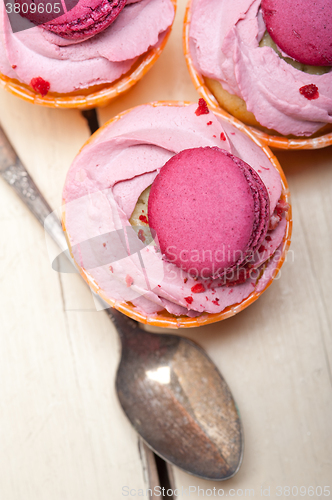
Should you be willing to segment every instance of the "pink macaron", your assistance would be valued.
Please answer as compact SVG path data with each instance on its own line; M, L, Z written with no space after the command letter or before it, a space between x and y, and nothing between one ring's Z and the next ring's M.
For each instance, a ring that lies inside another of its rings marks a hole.
M184 150L171 158L162 168L151 187L148 205L149 226L156 232L160 248L166 260L185 270L194 277L208 278L224 277L237 268L244 266L261 245L267 231L269 222L269 197L265 186L258 174L244 161L217 147L204 147Z
M322 66L332 66L332 0L262 0L261 5L263 17L266 25L267 30L273 40L281 50L292 58L304 64Z

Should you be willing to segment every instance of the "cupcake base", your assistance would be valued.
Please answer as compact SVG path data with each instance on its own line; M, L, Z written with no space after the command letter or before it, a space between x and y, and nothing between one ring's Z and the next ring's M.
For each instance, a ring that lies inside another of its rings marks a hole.
M256 119L253 113L248 111L244 100L237 96L233 95L226 91L218 81L205 77L204 80L206 85L218 102L219 105L229 113L247 125L257 128L264 133L282 138L284 136L276 131L262 126ZM315 138L332 132L332 124L327 124L321 128L314 134L307 139ZM288 134L287 139L299 139L299 137Z

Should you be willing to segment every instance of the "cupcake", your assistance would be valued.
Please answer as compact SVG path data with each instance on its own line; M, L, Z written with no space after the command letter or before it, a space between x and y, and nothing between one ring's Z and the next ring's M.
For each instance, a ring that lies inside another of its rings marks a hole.
M159 56L165 44L173 22L175 10L175 0L96 0L92 1L79 0L72 9L52 20L52 15L42 17L30 12L21 14L7 13L10 3L1 2L0 9L2 27L0 35L0 81L7 90L31 102L53 107L74 107L87 108L106 103L128 89L142 77ZM35 2L17 2L18 7L35 6ZM62 3L48 3L52 8Z
M332 143L332 26L332 4L323 0L303 4L282 0L246 0L234 2L231 7L225 0L192 0L188 5L186 14L184 40L187 63L196 88L210 105L218 105L236 118L253 127L253 131L267 143L276 147L312 148L325 146Z
M233 315L257 299L270 284L283 263L290 241L291 217L287 184L281 169L275 158L243 127L235 127L208 109L204 100L200 99L199 104L157 103L141 106L125 112L104 125L84 146L69 169L63 192L63 225L71 253L82 275L92 288L109 304L141 322L170 327L195 326L220 320Z

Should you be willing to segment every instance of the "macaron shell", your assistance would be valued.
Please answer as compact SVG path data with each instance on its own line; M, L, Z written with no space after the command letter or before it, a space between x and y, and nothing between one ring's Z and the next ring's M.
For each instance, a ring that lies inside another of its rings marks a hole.
M152 185L149 199L148 212L149 224L157 233L160 248L166 259L193 275L204 277L223 275L226 269L230 269L243 261L251 250L258 245L266 233L269 216L269 208L268 195L264 185L257 174L253 178L249 171L250 167L241 160L221 149L208 147L185 150L174 156L166 163ZM262 185L263 202L257 189L256 182Z
M263 15L267 30L271 37L281 50L294 59L304 64L320 66L328 66L332 65L332 2L324 0L308 0L304 1L296 0L262 0L261 6Z
M79 40L93 36L102 31L106 28L115 20L126 4L128 0L80 0L73 8L63 15L43 25L44 28L64 38L72 40Z

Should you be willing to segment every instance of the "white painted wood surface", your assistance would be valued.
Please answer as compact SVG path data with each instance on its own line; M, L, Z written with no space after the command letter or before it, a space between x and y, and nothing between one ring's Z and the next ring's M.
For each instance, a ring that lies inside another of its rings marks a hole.
M1 295L0 378L1 388L0 413L0 500L117 500L123 498L121 488L126 485L133 489L147 488L135 434L121 412L114 390L114 378L119 356L119 341L105 313L95 311L90 294L78 276L58 274L52 271L47 255L43 230L2 180L0 186L0 287ZM261 496L261 486L273 498L286 498L287 492L276 487L298 486L298 497L314 499L308 486L332 486L332 404L331 369L332 347L332 281L331 262L332 240L332 147L321 151L276 153L288 178L292 195L294 218L294 228L291 251L279 278L258 301L237 316L216 325L178 332L197 341L206 349L229 383L242 415L245 438L244 460L240 472L231 480L221 483L199 480L173 468L175 483L180 497L194 499L216 495L221 487L225 495L246 498L250 495ZM32 106L0 91L0 121L21 158L54 209L60 204L62 187L70 163L90 133L78 110L53 110ZM125 108L153 100L194 100L198 97L187 73L182 52L182 23L185 1L178 0L179 4L174 28L166 49L157 63L137 86L120 99L98 111L101 124ZM300 495L300 486L308 488L304 495Z

